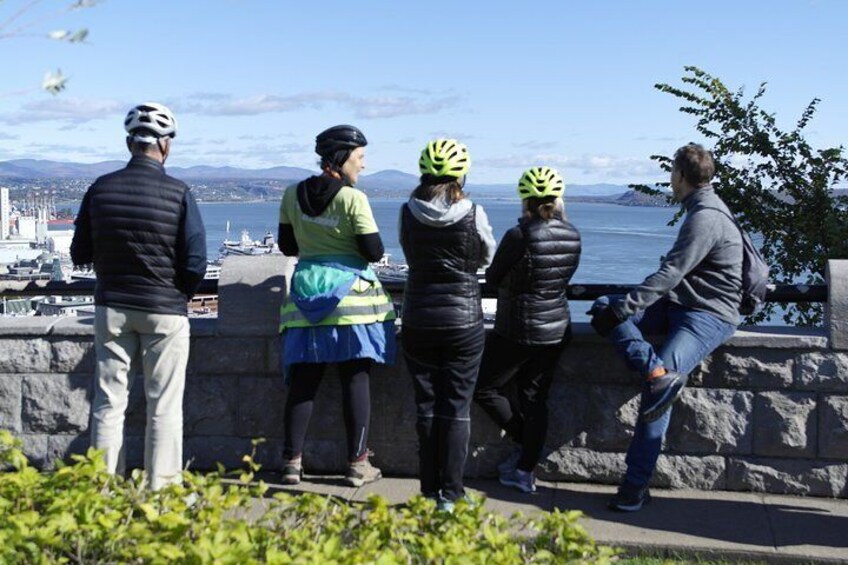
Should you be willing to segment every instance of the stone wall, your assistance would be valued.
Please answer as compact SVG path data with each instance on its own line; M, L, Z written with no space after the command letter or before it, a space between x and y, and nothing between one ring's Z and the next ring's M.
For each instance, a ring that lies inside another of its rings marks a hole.
M740 332L698 368L676 409L654 482L657 486L736 490L848 497L848 344L837 323L848 319L842 298L832 294L827 327L819 331L774 327ZM278 369L280 353L275 327L276 309L284 292L287 266L281 258L228 258L220 284L221 311L218 319L192 319L192 346L185 397L185 455L193 468L210 469L217 461L234 468L251 448L251 438L265 437L257 458L270 470L281 466L285 388ZM28 456L42 468L51 468L57 460L86 449L94 363L92 321L84 318L26 318L0 321L0 425L22 437ZM545 479L618 483L624 469L624 456L637 414L638 378L627 370L608 345L585 325L577 324L572 346L563 354L550 396L551 422L547 445L552 449L539 476ZM415 475L417 468L414 404L411 383L401 359L396 367L378 367L372 378L372 427L370 440L376 463L388 474ZM329 373L317 400L304 460L311 471L339 471L346 465L340 387ZM511 446L475 406L472 442L467 469L468 476L491 476ZM126 423L129 464L141 465L145 412L141 377L133 387ZM848 262L831 262L833 276Z

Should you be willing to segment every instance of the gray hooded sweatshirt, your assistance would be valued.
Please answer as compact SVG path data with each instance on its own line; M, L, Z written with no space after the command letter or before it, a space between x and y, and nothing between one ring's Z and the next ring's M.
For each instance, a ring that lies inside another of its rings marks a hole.
M673 247L663 259L659 270L645 279L639 286L626 295L625 299L613 305L620 318L626 318L647 307L666 295L673 302L692 309L707 312L734 325L739 321L738 309L741 298L742 240L739 230L730 218L730 211L711 186L707 185L697 189L684 199L683 204L686 210L686 216Z
M437 227L443 227L452 225L463 219L470 211L473 203L467 199L461 200L452 204L448 201L447 197L443 196L430 201L421 200L414 198L409 198L408 205L411 213L418 221L428 226ZM486 268L492 261L496 247L493 231L483 207L477 204L475 219L476 228L481 240L481 255L479 259L478 268ZM398 220L399 234L401 230L402 209Z

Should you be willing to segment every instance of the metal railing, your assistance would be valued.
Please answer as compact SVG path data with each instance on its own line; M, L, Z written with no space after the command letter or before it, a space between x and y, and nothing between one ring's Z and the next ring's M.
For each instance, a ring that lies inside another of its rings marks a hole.
M90 296L94 294L95 280L86 279L71 282L51 281L32 281L24 284L16 281L0 281L0 297L11 298L41 296ZM765 301L779 304L800 303L827 303L828 285L770 285ZM625 294L637 285L631 284L573 284L568 287L568 298L572 300L592 300L605 295ZM381 279L384 288L395 297L403 295L404 281L393 279ZM218 294L218 280L203 280L197 294ZM497 287L481 282L482 297L487 298L497 298Z

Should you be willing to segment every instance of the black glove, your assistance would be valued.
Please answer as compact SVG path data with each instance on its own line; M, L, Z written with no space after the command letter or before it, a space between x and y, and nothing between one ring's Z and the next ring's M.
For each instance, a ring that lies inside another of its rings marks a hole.
M618 316L613 307L604 307L606 308L599 309L593 316L590 323L597 333L603 337L607 337L616 327L625 321Z

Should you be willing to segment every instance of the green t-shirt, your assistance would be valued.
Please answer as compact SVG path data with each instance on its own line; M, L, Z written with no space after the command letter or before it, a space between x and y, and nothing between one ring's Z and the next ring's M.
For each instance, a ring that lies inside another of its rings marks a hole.
M292 225L299 249L299 257L305 258L329 255L360 255L354 236L377 233L378 229L366 195L360 190L346 186L341 188L325 210L318 216L312 217L303 213L298 205L296 185L287 189L281 201L279 223Z

